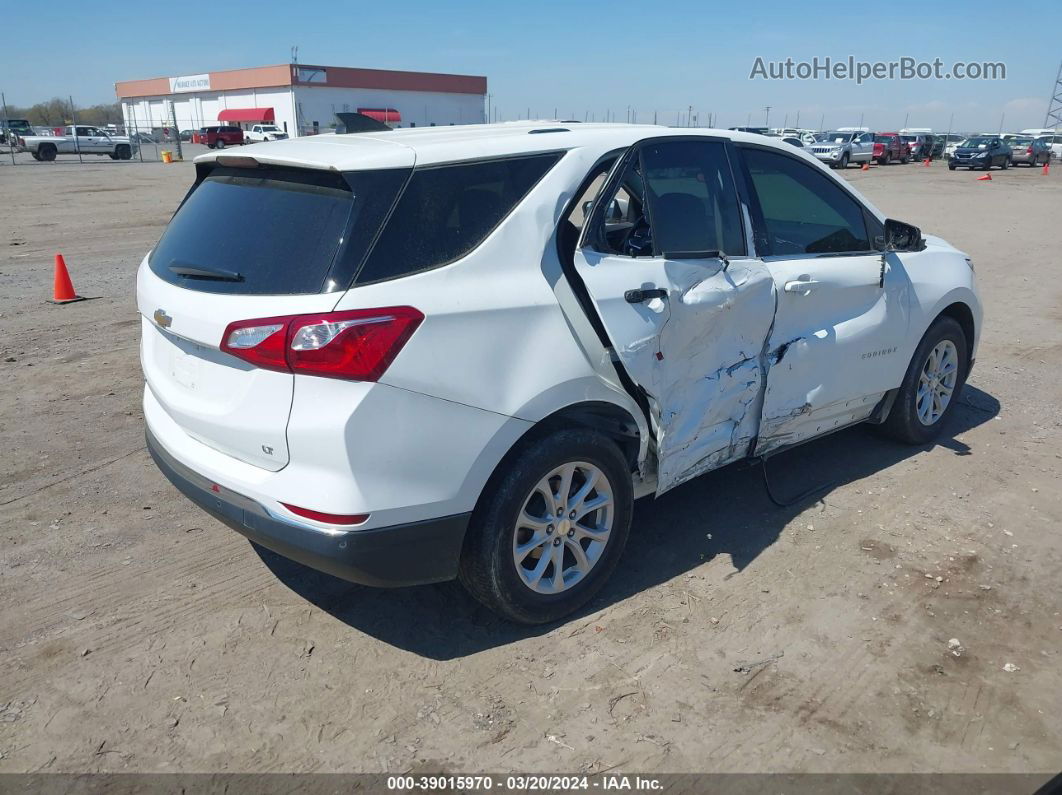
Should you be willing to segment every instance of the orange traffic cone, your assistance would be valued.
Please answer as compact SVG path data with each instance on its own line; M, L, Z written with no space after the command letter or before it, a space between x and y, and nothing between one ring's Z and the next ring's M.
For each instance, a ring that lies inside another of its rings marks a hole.
M992 181L992 177L990 173L984 175L977 178L977 181Z
M72 284L63 256L58 252L55 256L53 295L50 303L64 304L86 299L77 295Z
M1045 163L1043 167L1042 174L1043 175L1049 175L1049 163Z
M930 160L929 158L925 158L923 162L923 166L925 167L929 167L930 165Z
M868 171L870 170L869 163L865 162L862 167L861 171Z

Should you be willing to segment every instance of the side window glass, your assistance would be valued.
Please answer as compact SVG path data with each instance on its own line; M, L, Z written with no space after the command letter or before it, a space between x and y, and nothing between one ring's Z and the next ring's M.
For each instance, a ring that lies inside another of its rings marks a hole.
M463 257L480 245L560 158L556 152L480 162L423 167L415 170L356 280L360 284L389 279L448 264Z
M656 255L677 255L717 251L733 255L744 255L746 250L737 195L724 144L716 141L687 140L652 143L643 146L642 159L654 248Z
M644 207L645 192L639 157L632 157L624 168L623 174L607 196L602 196L603 207L596 216L598 225L591 229L590 240L592 248L601 253L631 256L652 256L652 240L648 219Z
M862 207L828 177L813 168L785 155L749 148L744 152L750 178L760 205L771 255L862 252L871 250Z

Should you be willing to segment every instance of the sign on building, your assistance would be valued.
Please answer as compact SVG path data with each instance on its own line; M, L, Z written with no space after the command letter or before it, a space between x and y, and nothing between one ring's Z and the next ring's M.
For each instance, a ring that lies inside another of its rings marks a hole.
M169 78L170 93L184 93L210 89L210 78L209 74L202 74L198 75L174 77Z

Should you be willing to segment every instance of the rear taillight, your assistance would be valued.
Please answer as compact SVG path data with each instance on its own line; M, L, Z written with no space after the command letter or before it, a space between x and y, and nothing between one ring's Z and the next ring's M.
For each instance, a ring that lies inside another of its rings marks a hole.
M1028 146L1026 154L1031 155L1033 154L1033 150L1032 146Z
M360 381L378 381L422 321L424 314L411 307L389 307L377 309L341 311L321 314L274 317L240 321L229 324L222 337L221 350L264 369Z
M326 513L310 509L300 507L285 503L280 503L287 509L296 515L316 521L329 524L338 525L355 525L364 523L368 518L369 514L349 515L341 515Z

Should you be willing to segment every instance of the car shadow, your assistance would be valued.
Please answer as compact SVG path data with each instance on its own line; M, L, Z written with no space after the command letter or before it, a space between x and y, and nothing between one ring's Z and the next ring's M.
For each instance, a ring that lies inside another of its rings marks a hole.
M869 426L856 426L781 453L767 462L773 495L781 502L814 488L815 493L787 507L776 506L766 491L761 467L740 463L700 476L657 499L647 498L636 503L631 533L626 551L608 583L588 605L560 623L578 623L580 618L687 572L719 555L729 555L737 577L760 553L776 541L787 524L802 511L835 488L869 476L934 446L914 447L886 439ZM470 598L456 582L400 589L375 589L353 584L308 568L255 545L258 555L279 580L295 593L356 630L407 651L436 660L453 659L552 631L559 623L531 627L519 626L502 620ZM934 444L964 456L974 452L956 437L998 415L1001 404L990 395L968 384L943 436Z

